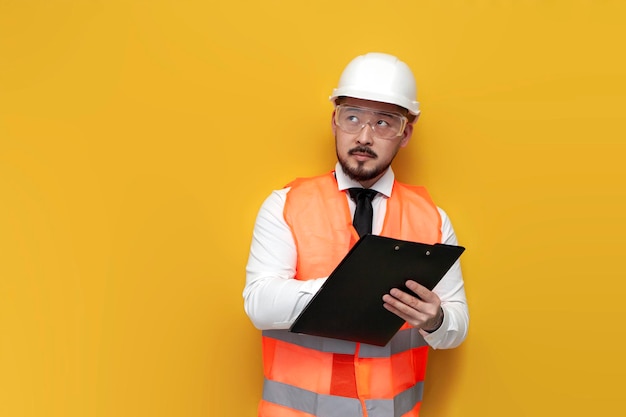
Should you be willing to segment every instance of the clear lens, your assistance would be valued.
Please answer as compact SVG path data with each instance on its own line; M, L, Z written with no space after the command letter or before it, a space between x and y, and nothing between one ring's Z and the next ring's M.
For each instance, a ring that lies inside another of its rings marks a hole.
M358 134L367 124L371 128L375 137L382 139L392 139L401 135L406 125L407 119L401 114L381 112L365 108L350 106L340 105L336 107L335 122L338 127L345 132L351 134Z

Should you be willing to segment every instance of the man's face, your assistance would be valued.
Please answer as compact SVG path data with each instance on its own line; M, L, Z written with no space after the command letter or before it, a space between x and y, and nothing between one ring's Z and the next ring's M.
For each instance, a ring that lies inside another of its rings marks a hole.
M337 157L345 173L365 187L370 187L382 176L391 163L400 148L407 145L413 130L413 124L407 124L400 136L390 139L379 139L367 124L357 133L347 133L337 126L335 119L335 113L333 113L332 128L335 136ZM364 115L364 121L370 120L375 123L377 112L401 114L401 109L392 104L352 98L344 98L340 103L345 106L354 106L367 109Z

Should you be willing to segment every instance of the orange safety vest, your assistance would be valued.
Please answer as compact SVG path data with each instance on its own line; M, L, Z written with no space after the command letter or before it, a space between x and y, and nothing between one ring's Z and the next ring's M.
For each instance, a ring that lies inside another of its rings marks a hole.
M259 407L259 417L418 417L421 402L428 347L418 330L405 324L386 346L382 347L328 338L292 333L286 330L263 330L264 392ZM328 276L359 238L353 226L345 192L339 191L333 172L321 176L293 181L285 203L284 217L293 234L298 253L296 279L305 280ZM396 181L393 186L392 195L387 201L387 208L381 235L396 238L433 244L441 241L441 219L437 208L424 188L402 184Z

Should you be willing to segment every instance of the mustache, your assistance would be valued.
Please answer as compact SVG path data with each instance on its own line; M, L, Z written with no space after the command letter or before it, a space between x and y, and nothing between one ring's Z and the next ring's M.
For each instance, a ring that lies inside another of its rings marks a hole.
M362 146L358 146L348 151L348 155L352 155L356 153L364 153L369 155L375 158L377 158L377 154L372 150L368 147Z

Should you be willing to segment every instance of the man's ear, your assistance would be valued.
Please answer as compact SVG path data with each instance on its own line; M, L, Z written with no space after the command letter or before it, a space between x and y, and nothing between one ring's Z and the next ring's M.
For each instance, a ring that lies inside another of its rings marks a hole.
M333 110L331 118L331 128L334 136L336 136L336 132L335 115L336 110L337 109Z
M403 136L400 143L400 147L404 147L407 146L412 136L414 127L414 122L412 123L407 123L403 133Z
M412 117L411 120L408 121L404 131L404 136L401 141L401 147L404 147L408 145L409 141L412 136L415 124L417 123L420 114L418 113L417 115Z

